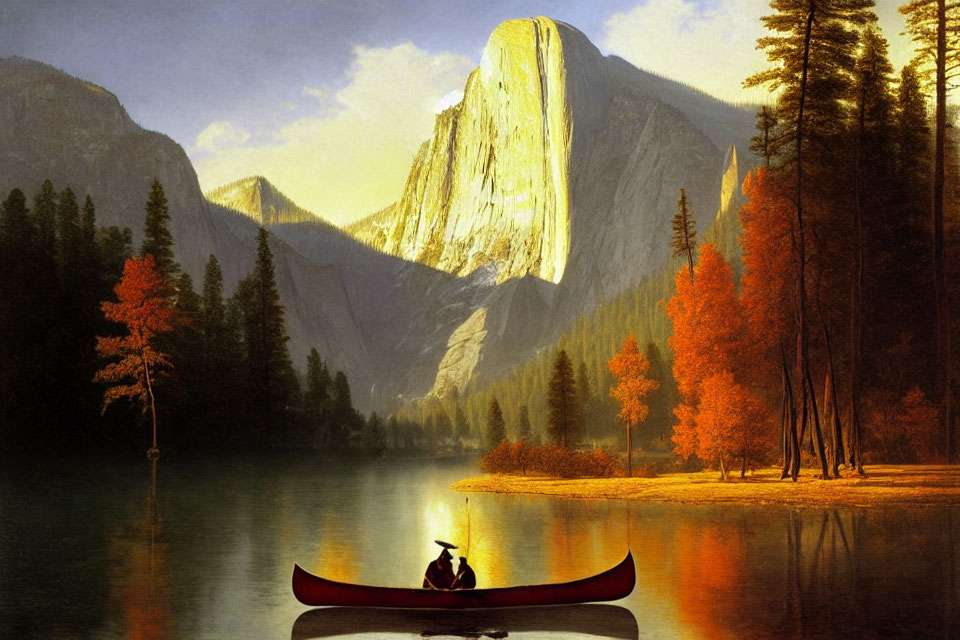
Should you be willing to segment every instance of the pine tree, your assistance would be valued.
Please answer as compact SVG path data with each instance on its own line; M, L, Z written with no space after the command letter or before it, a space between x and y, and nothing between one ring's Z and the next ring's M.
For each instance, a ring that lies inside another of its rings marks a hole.
M582 359L578 367L577 378L577 395L578 411L581 418L581 422L584 426L584 431L591 418L591 412L594 402L594 395L592 391L586 364Z
M272 418L276 412L284 410L290 403L298 388L287 348L288 337L285 330L284 311L276 285L272 254L269 246L267 230L260 228L258 235L256 260L253 272L239 284L236 295L243 315L243 332L248 373L248 383L255 412L263 418Z
M167 200L162 186L158 179L154 179L145 207L146 211L144 230L144 238L140 253L141 257L148 255L154 255L158 271L172 283L180 269L174 259L172 235L168 227L170 219Z
M756 127L759 133L751 139L749 150L764 159L764 165L768 170L771 166L771 162L775 155L781 142L777 137L776 131L778 123L775 109L763 104L758 112Z
M82 254L82 236L79 206L74 193L69 186L60 193L56 215L56 233L57 260L61 281L73 280L79 277L81 268ZM76 286L75 282L67 286Z
M778 106L778 117L784 144L780 147L781 165L792 170L795 180L794 201L796 217L797 287L797 373L799 393L800 433L805 431L808 412L813 412L814 437L824 479L829 475L810 372L808 345L806 270L807 266L804 200L808 188L804 182L806 166L814 158L819 163L813 176L829 168L829 161L843 145L837 144L841 132L837 124L843 122L843 101L849 93L859 28L877 20L872 11L873 0L772 0L770 7L777 12L762 18L767 29L775 33L758 39L758 48L766 49L771 67L747 79L744 84L748 87L766 85L772 90L781 90ZM799 450L790 454L799 462Z
M533 437L531 425L529 417L528 405L521 405L519 410L518 425L518 440L530 443Z
M921 73L935 87L935 137L932 209L934 288L934 305L936 321L935 343L937 356L938 385L943 413L947 461L952 462L955 454L951 393L952 381L952 364L950 342L949 304L946 279L944 232L947 94L948 81L960 74L960 5L952 1L948 6L946 0L910 0L899 9L907 17L907 29L918 48L915 64Z
M576 447L580 441L580 418L576 395L576 391L571 362L565 350L561 349L558 353L554 363L552 376L548 388L548 401L549 412L548 431L554 443L566 449Z
M4 364L0 368L0 446L11 444L20 437L19 431L31 421L28 415L37 374L38 361L41 354L35 353L37 323L34 318L34 290L32 284L32 266L35 262L35 227L26 205L26 198L21 190L13 188L3 203L0 212L0 359Z
M873 28L867 28L862 35L860 52L855 66L856 156L854 169L855 203L851 235L854 239L853 264L853 277L851 281L850 380L850 460L860 474L864 476L860 414L862 347L864 325L867 319L864 312L863 295L866 244L865 211L878 212L892 208L885 192L894 181L893 124L893 105L889 84L893 69L887 57L887 42ZM845 459L837 396L831 349L825 333L829 387L832 405L824 409L833 416L833 424L827 425L833 441L832 473L839 478L838 464ZM887 222L875 214L869 225L875 231Z
M500 442L506 439L506 430L505 423L500 406L496 398L491 398L488 408L486 421L487 431L487 448L491 450L498 446Z
M307 358L306 387L304 398L305 407L308 424L316 433L315 441L322 444L328 442L328 434L324 431L328 428L327 421L327 414L329 407L331 386L332 382L326 365L322 360L316 348L311 348Z
M693 254L696 248L696 238L695 219L688 210L685 189L681 188L676 211L672 221L673 235L671 246L674 257L684 255L687 259L691 280L693 277Z
M359 427L359 418L352 405L351 392L348 380L345 374L338 370L334 376L332 400L331 421L332 445L334 449L343 449L349 444L351 431Z

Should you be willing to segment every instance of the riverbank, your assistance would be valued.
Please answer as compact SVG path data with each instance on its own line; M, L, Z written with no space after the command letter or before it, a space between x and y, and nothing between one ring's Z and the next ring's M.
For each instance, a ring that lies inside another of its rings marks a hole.
M797 483L780 479L779 468L766 468L751 472L741 479L738 473L732 474L727 482L720 482L717 471L664 474L654 478L591 478L569 479L504 475L487 475L463 479L451 485L454 490L464 492L533 494L582 499L615 499L692 504L717 504L809 506L960 506L960 466L934 465L868 465L865 469L867 477L859 477L855 473L842 471L844 477L826 481L815 478L813 469L803 469Z

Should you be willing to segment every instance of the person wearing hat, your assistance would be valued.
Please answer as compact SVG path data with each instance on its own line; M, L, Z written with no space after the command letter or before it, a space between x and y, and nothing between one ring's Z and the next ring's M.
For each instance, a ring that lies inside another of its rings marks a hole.
M449 549L455 549L457 546L438 540L434 541L443 548L438 558L428 565L423 582L423 588L439 590L448 590L452 588L454 584L455 578L452 568L451 556Z

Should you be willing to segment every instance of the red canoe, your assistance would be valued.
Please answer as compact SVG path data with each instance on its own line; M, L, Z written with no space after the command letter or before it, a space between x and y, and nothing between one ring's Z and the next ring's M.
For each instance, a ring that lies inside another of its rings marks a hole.
M629 551L625 558L615 567L591 577L564 583L483 589L445 591L411 588L397 588L357 585L328 580L311 574L295 564L292 581L294 595L301 603L312 606L356 606L425 609L463 609L570 604L617 600L629 595L635 586L635 568L632 556Z

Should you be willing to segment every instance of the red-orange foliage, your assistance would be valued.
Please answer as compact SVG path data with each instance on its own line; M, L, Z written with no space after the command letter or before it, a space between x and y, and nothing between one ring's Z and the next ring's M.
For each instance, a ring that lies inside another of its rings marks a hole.
M872 461L893 463L942 461L942 428L940 424L940 411L938 407L930 403L919 386L914 386L901 398L892 397L892 394L872 393L865 398L866 415L872 427L868 432L870 457Z
M736 383L731 372L723 371L704 380L701 386L700 401L696 415L697 455L703 460L717 464L723 471L732 458L739 457L746 467L753 468L766 452L767 446L764 436L765 429L760 404L745 387Z
M610 396L618 401L620 407L619 418L628 425L636 425L646 419L650 407L642 401L649 392L658 388L660 383L645 376L650 367L645 355L640 353L634 336L629 335L619 353L606 364L616 379L617 385L611 389Z
M674 427L674 434L671 439L676 444L675 453L684 458L688 458L697 452L699 447L697 435L696 420L696 410L691 405L684 403L677 406L673 411L679 422Z
M118 399L127 398L138 401L145 413L150 406L151 377L156 369L170 366L169 356L156 350L153 343L156 336L173 330L177 314L169 302L169 285L156 268L153 256L148 255L143 258L131 258L126 261L122 280L113 288L118 302L105 301L100 304L106 319L123 325L128 333L121 337L97 337L96 349L102 359L120 359L110 363L95 374L95 381L111 384L104 393L104 409Z
M699 260L694 270L695 284L690 281L688 267L683 267L675 277L677 293L667 302L667 314L673 324L673 335L667 340L674 353L673 371L678 383L678 389L691 404L697 398L699 383L723 370L736 371L750 363L742 361L743 333L744 325L731 269L720 253L709 243L701 248Z
M781 343L791 334L794 310L793 298L796 282L796 257L793 248L793 234L796 208L778 188L765 169L761 168L750 172L744 182L743 189L748 201L740 210L743 273L741 277L741 302L746 324L746 341L756 359L756 365L750 369L755 379L775 373L779 361L775 352Z
M610 477L619 469L620 461L616 455L601 449L586 451L569 450L555 445L532 446L522 440L512 443L504 439L496 448L485 454L481 459L481 469L486 473L521 473L525 475L531 473L565 477Z

